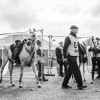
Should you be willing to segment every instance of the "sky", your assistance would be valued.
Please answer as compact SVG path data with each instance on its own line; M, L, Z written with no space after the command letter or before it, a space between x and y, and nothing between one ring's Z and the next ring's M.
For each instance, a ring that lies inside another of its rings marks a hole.
M78 37L79 36L84 37L88 37L92 35L96 37L100 37L100 0L0 0L0 34L5 33L21 32L26 31L30 28L36 28L34 29L39 30L43 29L43 32L45 36L51 35L56 36L67 36L70 32L70 27L71 25L75 25L79 27ZM53 37L53 41L54 40L64 39L64 38ZM1 34L0 36L1 38Z

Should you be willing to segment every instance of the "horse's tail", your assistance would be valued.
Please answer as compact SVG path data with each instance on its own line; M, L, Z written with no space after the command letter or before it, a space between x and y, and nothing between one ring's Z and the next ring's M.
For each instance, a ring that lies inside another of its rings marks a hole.
M9 57L8 52L7 46L6 48L5 45L2 51L2 64L6 62L7 63Z
M9 58L8 54L8 50L5 46L2 51L2 63L1 70L3 73L3 75L7 73L6 72L8 71L8 63L7 63Z

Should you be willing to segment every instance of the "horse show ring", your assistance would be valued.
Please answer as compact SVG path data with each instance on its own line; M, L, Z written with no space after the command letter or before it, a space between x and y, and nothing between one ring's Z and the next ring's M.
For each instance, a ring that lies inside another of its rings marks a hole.
M60 76L57 80L57 77L50 78L52 79L48 81L50 82L44 83L43 84L44 87L42 89L38 89L35 87L35 83L32 82L35 81L31 79L36 79L32 76L34 75L33 71L31 75L30 71L31 73L31 68L25 67L24 72L23 80L24 80L25 87L23 89L19 89L19 88L15 86L16 87L10 87L8 83L8 78L9 78L8 74L4 76L3 76L5 81L4 81L2 86L1 84L0 86L0 99L3 100L3 99L6 100L10 99L15 100L15 99L18 100L34 100L35 97L35 100L40 100L40 99L42 100L46 98L47 100L51 100L53 99L58 100L58 98L62 100L66 100L63 98L71 99L69 98L73 98L72 100L76 99L75 98L76 93L77 95L77 97L81 95L81 97L87 99L90 95L91 93L91 99L92 97L92 95L96 95L96 99L98 97L97 94L98 93L100 92L98 89L91 89L91 87L90 87L85 91L84 89L84 92L80 92L78 89L78 91L73 89L74 90L67 90L69 91L63 90L62 90L60 86L61 86L62 79ZM13 80L14 78L14 83L19 77L19 65L18 68L14 68L14 73L12 76ZM90 100L94 100L94 98L92 99ZM58 37L60 38L59 35ZM50 74L52 73L47 73ZM67 93L68 95L65 94ZM82 100L84 99L79 99ZM49 57L48 59L50 59ZM4 82L5 82L6 82L5 84ZM4 85L6 84L6 86ZM57 81L54 81L55 80Z

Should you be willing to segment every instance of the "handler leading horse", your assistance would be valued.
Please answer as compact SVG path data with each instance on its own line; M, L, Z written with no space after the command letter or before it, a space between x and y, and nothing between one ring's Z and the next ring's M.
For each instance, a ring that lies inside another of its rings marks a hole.
M34 72L35 76L38 86L38 87L42 87L41 86L40 82L38 78L38 74L36 64L37 62L35 57L36 51L35 53L36 49L36 45L35 47L36 43L36 37L35 30L31 31L32 30L29 30L30 34L29 32L29 37L27 41L23 46L21 51L19 55L20 63L21 63L20 66L20 75L19 84L19 88L22 88L22 80L24 67L26 64L30 64L31 65ZM13 67L14 69L13 63L11 59L12 59L12 53L10 47L11 46L5 46L3 50L2 58L3 56L2 60L1 73L0 84L2 81L2 76L4 68L7 62L9 61L9 66L10 78L10 82L12 86L16 86L15 85L12 81L12 77Z

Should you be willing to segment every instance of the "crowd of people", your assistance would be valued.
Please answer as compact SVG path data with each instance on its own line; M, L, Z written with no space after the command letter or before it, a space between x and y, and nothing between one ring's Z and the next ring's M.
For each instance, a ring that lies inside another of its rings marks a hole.
M64 44L63 46L63 42L60 42L58 48L57 46L56 51L57 63L59 64L60 70L60 74L61 78L63 76L62 72L63 74L62 70L64 69L62 69L64 65L65 71L64 79L62 83L62 88L72 88L72 87L68 85L70 77L73 75L75 79L77 84L77 88L80 90L82 90L88 86L83 85L82 76L81 77L81 72L78 65L77 58L78 58L80 53L83 55L84 55L84 52L80 46L80 44L77 37L78 30L79 28L77 26L73 25L70 27L70 31L71 31L69 35L65 38ZM96 67L97 65L97 74L98 74L96 78L100 78L100 39L98 38L94 39L93 37L92 40L92 44L88 50L88 52L91 52L92 54L91 58L92 66L92 74L91 76L93 81L94 79L94 78Z
M77 38L78 28L77 26L73 25L70 27L71 32L70 33L65 39L64 45L61 49L61 44L60 42L60 47L56 48L56 51L58 51L58 50L62 52L62 58L61 57L60 53L58 53L58 55L56 54L58 59L58 63L61 62L62 61L61 59L65 59L64 60L64 64L66 62L65 66L67 69L66 73L65 74L64 79L62 83L62 88L72 88L72 87L68 85L69 81L69 80L73 74L76 81L78 89L82 90L83 89L87 87L88 86L85 86L83 85L81 73L77 62L77 58L79 55L79 51L78 53L79 49L79 43ZM61 72L60 70L61 77L62 75L62 68L61 63L59 64L60 66ZM59 57L60 59L60 60L59 62ZM81 49L80 51L82 51Z

